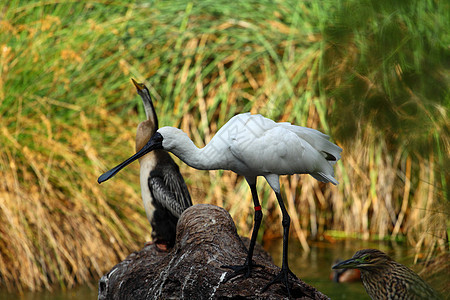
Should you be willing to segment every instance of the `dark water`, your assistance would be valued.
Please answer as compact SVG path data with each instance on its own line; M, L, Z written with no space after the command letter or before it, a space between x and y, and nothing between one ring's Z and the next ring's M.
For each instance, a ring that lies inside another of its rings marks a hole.
M326 295L333 299L370 299L365 290L361 282L343 283L335 283L330 279L331 267L336 259L349 259L357 250L365 248L377 248L383 251L389 251L390 248L383 244L382 245L353 240L332 243L326 242L318 242L311 244L310 254L306 254L302 249L300 244L297 240L291 239L289 245L289 262L291 270L301 279L308 284L314 287ZM281 265L282 244L277 242L270 245L266 245L266 249L272 254L275 264ZM401 252L405 252L404 248Z
M377 248L390 254L395 260L408 266L412 265L413 259L413 248L409 249L403 245L395 245L384 243L375 243L352 240L339 241L334 243L324 242L318 242L311 244L311 253L305 254L297 240L292 239L289 244L289 261L292 271L300 278L307 283L315 287L320 291L333 299L370 299L366 293L361 283L359 282L340 284L332 282L329 278L333 262L337 259L346 259L351 257L357 249L370 248ZM0 300L11 300L15 299L36 300L97 299L97 287L95 282L92 287L84 286L74 289L66 291L60 291L33 293L26 293L23 295L11 294L4 291L0 291ZM265 245L265 248L272 254L274 261L277 265L281 265L281 255L282 245L281 240L277 240Z
M86 285L69 290L64 291L60 290L56 290L52 292L44 291L46 292L38 292L34 293L28 292L21 295L8 293L4 291L0 291L0 300L55 300L86 300L97 299L97 292L95 284L91 287Z

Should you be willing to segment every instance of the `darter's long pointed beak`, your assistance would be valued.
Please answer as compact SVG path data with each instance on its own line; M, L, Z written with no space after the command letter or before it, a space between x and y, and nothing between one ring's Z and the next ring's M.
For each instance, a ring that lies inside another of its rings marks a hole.
M132 77L131 79L132 81L137 90L138 94L141 96L143 103L147 119L153 121L154 125L154 130L157 130L159 125L158 123L158 119L154 108L152 98L148 89L143 83L140 83L136 82Z
M138 91L141 90L143 90L145 86L144 85L144 84L136 82L132 77L131 79L134 85Z
M134 161L148 153L154 150L158 149L162 149L162 142L163 138L161 134L157 132L156 132L145 146L135 154L129 158L112 169L106 172L100 176L97 180L99 184L109 179L115 175L122 169Z

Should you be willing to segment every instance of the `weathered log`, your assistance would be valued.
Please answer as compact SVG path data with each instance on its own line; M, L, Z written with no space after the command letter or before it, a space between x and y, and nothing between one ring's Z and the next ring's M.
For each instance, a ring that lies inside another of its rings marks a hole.
M261 246L256 246L253 258L255 263L264 266L254 268L249 279L238 276L224 283L224 278L230 270L222 268L223 265L230 265L243 264L247 253L246 245L237 234L235 224L227 211L217 206L202 204L189 207L182 215L178 221L176 243L173 249L168 252L161 252L154 244L148 245L140 251L132 253L125 260L113 267L111 271L102 277L99 283L99 292L98 299L287 299L287 291L283 284L274 283L267 291L261 293L262 288L281 270L274 265L270 256ZM301 299L329 299L326 296L297 278L291 279L292 285L291 290L292 298Z

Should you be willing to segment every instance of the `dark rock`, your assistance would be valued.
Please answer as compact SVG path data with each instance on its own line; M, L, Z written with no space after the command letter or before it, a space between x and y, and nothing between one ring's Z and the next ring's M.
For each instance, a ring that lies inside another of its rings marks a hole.
M132 253L125 260L113 267L111 271L102 277L99 283L99 294L98 299L287 299L287 292L283 284L273 284L264 294L259 291L281 270L274 265L270 256L261 246L256 245L253 259L255 263L265 267L253 269L250 279L237 276L224 284L224 278L229 270L220 267L226 265L243 264L247 253L244 243L237 234L234 222L226 210L212 205L199 204L188 208L182 215L178 223L175 247L168 252L161 252L154 244L146 246L140 251ZM325 295L300 280L296 278L290 281L292 285L291 290L292 298L301 299L329 299Z

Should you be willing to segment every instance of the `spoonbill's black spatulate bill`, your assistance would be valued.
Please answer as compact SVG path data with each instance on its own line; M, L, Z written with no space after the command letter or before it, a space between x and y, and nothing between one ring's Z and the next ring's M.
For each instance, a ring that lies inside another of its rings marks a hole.
M244 176L251 189L255 210L255 221L247 257L243 265L237 266L226 266L234 271L225 279L227 280L241 274L249 276L253 266L252 257L257 235L262 217L262 212L256 190L256 180L258 176L263 176L274 191L282 211L283 239L283 254L281 272L262 290L266 289L275 282L284 282L289 294L288 274L295 276L289 269L287 257L290 218L284 205L280 190L279 175L309 174L319 181L339 184L334 177L333 165L339 160L342 149L328 140L328 136L316 130L284 123L277 123L260 115L253 115L249 113L245 113L234 116L222 127L204 148L198 149L185 133L179 129L172 127L162 127L155 133L144 147L134 155L114 168L99 177L99 183L109 179L131 162L156 149L163 149L173 153L188 165L197 169L206 170L224 169L233 171L238 174Z

